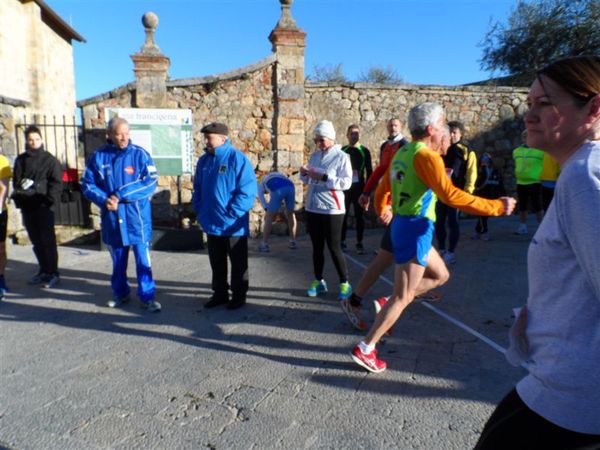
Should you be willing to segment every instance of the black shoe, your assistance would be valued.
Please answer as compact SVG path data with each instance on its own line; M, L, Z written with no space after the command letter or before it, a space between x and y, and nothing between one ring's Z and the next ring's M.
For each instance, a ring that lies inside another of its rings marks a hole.
M362 244L363 243L357 243L356 246L356 251L358 255L363 255L364 253L364 248Z
M209 301L208 302L204 304L204 308L210 309L221 305L227 304L229 301L227 297L218 297L213 295Z
M231 310L239 309L239 308L243 307L246 303L245 299L240 301L232 301L227 304L226 309Z

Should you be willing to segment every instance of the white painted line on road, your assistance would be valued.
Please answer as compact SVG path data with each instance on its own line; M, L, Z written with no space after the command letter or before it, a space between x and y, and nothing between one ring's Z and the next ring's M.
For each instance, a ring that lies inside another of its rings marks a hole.
M487 337L478 332L460 321L454 318L425 301L419 301L418 303L424 306L441 317L447 320L460 328L476 337L499 352L505 354L507 350ZM364 269L368 268L363 263L346 254L346 258ZM382 274L379 278L393 288L394 283Z

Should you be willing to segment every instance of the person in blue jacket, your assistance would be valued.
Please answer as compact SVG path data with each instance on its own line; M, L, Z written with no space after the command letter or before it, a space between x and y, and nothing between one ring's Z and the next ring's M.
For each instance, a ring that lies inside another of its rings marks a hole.
M192 202L202 229L207 235L207 245L212 274L212 297L203 307L210 308L226 304L228 309L237 309L245 304L249 285L248 264L249 212L253 207L257 190L257 182L254 170L249 159L239 150L233 147L228 137L229 131L225 124L215 122L205 126L200 130L204 134L205 146L205 154L199 158L195 172ZM231 261L231 301L229 297L229 285L227 281L227 257Z
M108 143L94 152L89 159L82 180L83 195L101 209L101 228L102 240L109 248L113 263L111 282L114 297L106 303L111 309L129 301L130 297L130 289L126 273L130 246L134 251L138 285L137 293L143 307L152 312L161 311L161 304L155 300L155 282L152 275L150 255L150 247L152 232L151 197L157 185L157 171L151 156L146 150L131 143L128 122L122 118L114 118L109 121L107 133Z

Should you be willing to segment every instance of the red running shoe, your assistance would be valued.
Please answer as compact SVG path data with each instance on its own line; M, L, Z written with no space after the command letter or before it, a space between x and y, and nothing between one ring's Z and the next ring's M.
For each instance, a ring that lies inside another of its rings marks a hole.
M381 297L373 301L375 309L376 314L379 314L388 301L390 297ZM392 328L391 328L387 330L385 334L389 336L393 335L392 334Z
M354 348L351 354L352 358L356 363L364 368L369 371L374 373L378 373L382 372L386 370L387 366L386 362L378 359L377 356L377 351L374 349L371 353L367 354L363 353L358 345L354 347Z

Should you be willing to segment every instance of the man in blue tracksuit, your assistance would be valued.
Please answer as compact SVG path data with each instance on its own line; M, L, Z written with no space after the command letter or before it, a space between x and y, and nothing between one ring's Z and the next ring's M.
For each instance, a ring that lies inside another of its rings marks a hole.
M248 277L248 254L249 212L253 207L257 190L256 177L250 161L243 153L232 146L228 136L229 132L227 126L221 123L211 123L201 128L205 141L205 153L198 161L195 174L192 202L202 229L207 235L207 245L212 274L212 285L213 295L205 305L205 309L227 304L227 309L237 309L245 304L249 284ZM232 297L229 301L229 285L227 281L227 257L231 260L231 287Z
M137 293L143 307L153 312L161 311L161 304L154 300L155 284L152 276L150 254L150 245L152 233L151 197L156 188L158 175L152 158L144 149L131 143L129 136L129 123L123 118L114 118L109 121L107 133L109 139L108 144L98 149L89 159L82 181L82 188L84 196L97 205L101 210L102 241L109 247L113 262L113 270L111 282L114 297L108 302L108 306L114 308L130 300L130 290L126 272L130 246L135 258L138 286Z

